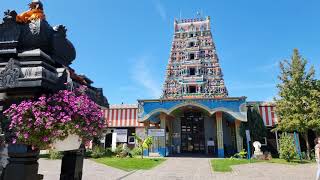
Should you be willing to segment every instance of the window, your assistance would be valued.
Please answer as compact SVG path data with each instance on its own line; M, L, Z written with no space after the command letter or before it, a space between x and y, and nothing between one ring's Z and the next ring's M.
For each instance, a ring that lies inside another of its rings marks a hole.
M194 42L190 42L189 45L189 47L194 47L195 43Z
M190 33L190 37L193 37L195 35L191 34Z
M190 60L194 60L195 58L195 56L192 52L190 55Z
M135 137L133 136L129 136L128 139L128 144L135 144Z
M189 86L189 93L196 93L196 86Z
M205 57L205 51L200 51L200 57L203 58Z
M189 74L192 76L195 75L195 68L190 68L189 70Z

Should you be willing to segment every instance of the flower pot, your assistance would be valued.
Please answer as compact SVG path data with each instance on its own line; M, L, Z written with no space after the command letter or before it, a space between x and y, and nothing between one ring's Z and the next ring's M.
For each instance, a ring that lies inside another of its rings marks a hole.
M57 150L58 151L70 151L79 149L79 148L81 144L81 140L79 136L78 135L70 134L63 140L56 140L53 144L53 149Z

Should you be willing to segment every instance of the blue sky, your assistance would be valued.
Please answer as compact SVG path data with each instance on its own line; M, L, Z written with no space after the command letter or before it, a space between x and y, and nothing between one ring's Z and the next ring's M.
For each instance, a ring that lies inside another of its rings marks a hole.
M271 100L277 93L276 85L279 71L278 64L281 60L290 58L293 48L298 48L303 57L316 67L318 79L320 74L320 0L244 0L240 1L232 0L181 0L177 1L167 0L92 0L88 1L44 0L45 12L50 25L63 24L67 26L69 39L73 42L77 50L77 58L72 65L76 72L85 74L94 81L94 85L104 89L104 93L111 104L130 103L136 103L137 99L157 98L161 93L165 70L169 57L173 32L173 21L175 17L179 18L181 12L182 17L189 18L195 17L197 11L203 12L203 16L211 16L213 36L224 75L225 80L230 96L247 96L249 100ZM10 8L21 12L27 9L28 0L0 0L0 12Z

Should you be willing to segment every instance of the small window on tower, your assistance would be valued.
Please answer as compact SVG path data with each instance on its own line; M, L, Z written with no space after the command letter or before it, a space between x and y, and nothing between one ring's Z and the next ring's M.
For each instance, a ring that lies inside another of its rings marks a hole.
M195 58L195 56L192 52L190 55L190 60L194 60Z
M195 68L190 68L189 71L191 76L195 75Z
M189 93L196 93L196 86L189 86Z

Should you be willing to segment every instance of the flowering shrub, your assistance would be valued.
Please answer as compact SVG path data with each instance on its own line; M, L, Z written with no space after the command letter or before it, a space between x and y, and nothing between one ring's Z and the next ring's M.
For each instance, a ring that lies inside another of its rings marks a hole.
M70 134L76 134L84 140L82 141L88 141L100 135L105 125L102 119L102 112L99 106L88 97L85 93L86 87L81 87L73 91L62 90L51 96L42 96L36 100L29 100L21 102L19 105L14 104L8 109L3 114L12 120L9 129L15 133L12 143L31 145L36 148L40 148L41 149L46 148L57 139L62 140L66 138Z

